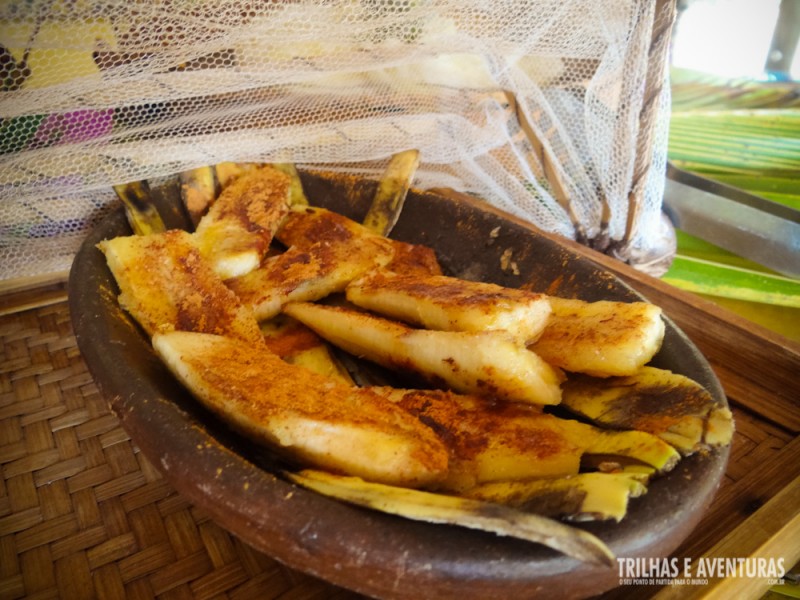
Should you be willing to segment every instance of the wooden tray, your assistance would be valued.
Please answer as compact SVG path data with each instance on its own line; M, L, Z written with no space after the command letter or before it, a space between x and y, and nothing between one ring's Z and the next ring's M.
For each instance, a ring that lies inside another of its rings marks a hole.
M99 394L76 348L66 304L56 300L54 304L13 313L13 299L5 301L6 315L0 318L0 466L0 598L43 596L86 597L91 589L100 597L295 597L344 598L357 596L291 570L238 541L172 490L131 442ZM796 564L800 531L800 443L797 439L800 409L795 398L800 370L800 349L783 339L584 248L575 248L616 272L664 309L712 361L732 404L738 425L726 478L709 511L675 556L783 556L788 564ZM722 593L727 597L759 597L766 588L766 581L733 578L694 589L626 586L606 595L610 598Z

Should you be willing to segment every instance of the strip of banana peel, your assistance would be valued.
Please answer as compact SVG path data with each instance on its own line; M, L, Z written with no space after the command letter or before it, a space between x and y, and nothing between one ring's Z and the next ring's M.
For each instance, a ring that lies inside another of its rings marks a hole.
M341 476L314 470L304 470L294 473L286 473L287 478L298 485L336 499L368 508L418 521L459 526L516 538L544 545L580 561L611 567L615 562L614 555L604 542L590 533L555 520L494 503L369 482L356 477Z
M465 491L462 495L473 499L503 504L545 516L576 521L614 520L618 522L625 516L630 498L638 497L646 493L645 478L636 473L623 472L609 473L591 472L560 478L490 482Z
M295 206L309 206L309 201L305 195L299 174L294 164L290 163L272 163L271 166L281 171L290 176L291 180L290 191L290 205Z
M151 200L149 185L145 180L112 186L115 192L124 205L127 219L134 233L138 235L147 235L153 233L160 233L166 230L163 220Z
M619 431L603 429L594 426L594 435L587 445L586 454L593 455L598 458L607 457L610 462L621 461L625 463L626 459L655 468L660 473L667 472L674 468L680 460L681 456L673 447L658 437L646 432L633 430L627 431Z
M216 198L220 191L215 169L211 166L205 166L181 172L179 176L181 200L193 226L196 227L202 217Z
M362 223L372 231L381 235L388 236L398 219L408 192L419 164L419 150L411 149L394 154L381 178L370 208Z
M727 445L731 441L734 426L730 410L716 402L709 392L696 382L686 377L667 370L646 366L630 376L603 378L584 376L571 376L563 386L562 406L602 427L645 431L656 435L686 455L709 446Z

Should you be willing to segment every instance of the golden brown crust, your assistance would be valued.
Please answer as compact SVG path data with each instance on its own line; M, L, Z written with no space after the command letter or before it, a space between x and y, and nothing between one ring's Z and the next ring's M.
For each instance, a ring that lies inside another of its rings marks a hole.
M274 234L288 211L289 191L291 180L287 175L273 168L265 167L248 172L226 188L199 222L195 233L199 250L211 263L214 268L224 279L244 274L256 268L268 250Z
M374 388L380 393L391 399L434 431L445 444L450 454L449 476L440 485L441 489L460 492L487 481L526 479L570 476L578 473L581 455L586 450L573 433L552 416L532 407L475 396L437 390L397 390L390 388Z
M519 289L509 288L490 283L469 281L441 275L397 274L391 273L386 270L355 280L346 290L348 300L365 309L430 329L474 332L501 330L519 343L526 344L536 339L547 324L551 312L549 300L545 295Z
M173 371L201 401L246 434L292 456L313 460L319 466L327 468L350 464L375 476L402 485L423 485L441 478L447 471L447 451L432 431L399 407L369 389L352 387L285 362L264 348L260 350L238 340L222 337L179 333L154 337L154 346ZM377 445L385 445L386 451L375 448L376 454L389 462L396 461L397 473L385 472L385 465L366 464L358 467L360 456L327 455L318 440L304 439L303 430L318 429L334 448L347 448L347 437L352 436L354 447L375 438Z
M120 302L149 334L173 330L194 331L232 336L258 345L264 341L252 312L241 305L235 294L226 287L194 245L191 234L177 229L160 234L121 237L101 242L99 246L106 256L108 264L120 288Z
M234 291L244 304L252 307L259 321L274 316L288 301L301 301L318 300L334 292L342 291L351 280L390 261L393 254L392 245L384 238L372 236L351 244L335 243L324 240L307 247L291 247L285 252L267 260L257 269L243 276L227 280L226 284Z
M554 429L543 426L537 427L537 422L551 420L550 416L531 406L493 400L477 396L461 395L449 391L435 390L406 390L402 394L397 404L413 414L436 432L446 441L456 457L461 460L472 460L478 454L485 451L498 442L518 453L521 460L527 459L540 460L549 458L557 454L575 451L575 445Z
M373 232L360 224L337 213L317 207L304 207L291 211L276 234L276 238L285 245L306 248L323 240L339 244L350 244L358 240L378 236ZM442 271L434 252L430 247L393 240L389 240L393 247L394 257L386 268L397 273L412 274L422 276L442 274Z
M463 392L492 395L513 401L541 404L558 404L561 394L560 388L561 374L524 347L511 341L505 333L500 331L466 332L416 329L395 321L374 316L368 313L347 308L326 306L312 303L290 303L283 308L285 313L309 326L324 338L347 352L383 366L420 377L437 387L447 387Z
M377 273L375 276L361 280L358 285L364 293L371 293L389 291L399 291L415 298L423 299L430 302L455 308L461 307L479 310L488 314L512 302L521 303L538 302L546 298L545 295L520 289L503 287L495 284L462 280L441 275L429 275L423 278L416 274L399 274L395 276Z
M284 325L276 335L265 336L265 341L269 350L284 360L288 359L301 352L318 347L325 343L318 335L308 328L293 320Z
M417 277L423 277L433 275L442 275L442 270L435 253L430 247L416 244L412 244L393 240L394 251L395 253L393 260L386 266L387 270L400 274Z
M362 236L376 235L363 226L337 213L318 207L305 206L291 210L276 233L276 239L285 245L305 248L324 240L331 242L347 242Z
M605 301L587 302L579 300L551 297L552 314L539 339L529 347L552 364L565 370L599 376L629 375L634 373L651 359L661 346L665 330L661 308L646 302L623 302Z
M246 231L263 233L271 238L281 221L288 211L288 192L291 181L289 176L271 167L264 167L250 171L226 187L214 203L211 209L219 219L228 220L237 223Z

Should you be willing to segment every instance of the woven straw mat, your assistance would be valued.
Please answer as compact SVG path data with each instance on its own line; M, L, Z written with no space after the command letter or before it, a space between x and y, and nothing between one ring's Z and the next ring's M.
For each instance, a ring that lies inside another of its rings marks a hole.
M193 598L260 598L353 598L357 596L290 569L241 542L209 519L203 512L178 495L145 458L123 430L95 386L77 348L66 303L0 317L0 549L0 599L29 598Z

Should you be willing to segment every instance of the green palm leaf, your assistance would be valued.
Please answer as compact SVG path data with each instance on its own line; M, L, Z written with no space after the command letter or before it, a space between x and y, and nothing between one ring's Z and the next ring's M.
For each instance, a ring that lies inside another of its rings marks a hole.
M749 81L729 81L674 68L671 73L673 102L669 136L668 158L677 167L738 188L800 211L800 86L792 83L764 83ZM670 269L662 278L677 287L704 295L752 303L753 311L764 305L784 307L794 319L800 306L800 281L778 275L759 265L721 249L706 240L701 240L678 231L678 254Z
M708 295L791 307L800 308L800 281L782 276L706 260L700 258L679 254L675 258L668 273L662 277L665 281L688 291Z
M673 113L699 109L729 110L734 109L767 109L800 108L800 96L796 83L786 82L759 82L748 79L740 79L732 80L688 69L672 68L670 72L672 104Z

